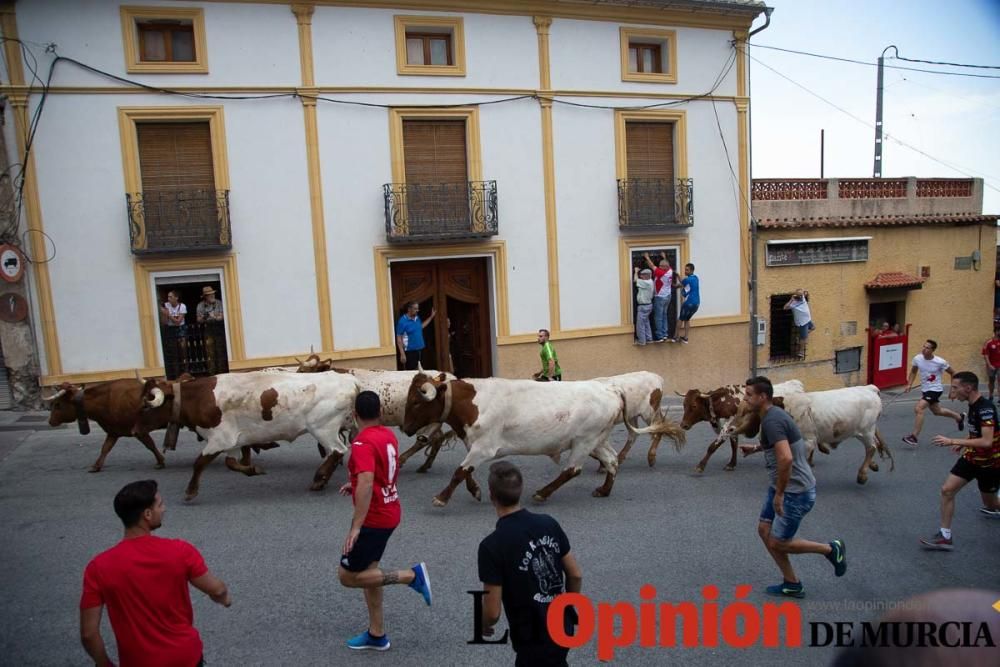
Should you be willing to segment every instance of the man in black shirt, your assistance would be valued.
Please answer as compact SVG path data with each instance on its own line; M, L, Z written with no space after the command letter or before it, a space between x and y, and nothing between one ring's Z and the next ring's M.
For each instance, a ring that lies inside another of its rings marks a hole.
M568 650L554 643L548 634L546 620L549 605L554 598L563 592L580 592L582 584L582 573L570 549L569 541L559 524L549 515L531 513L519 505L523 482L519 469L511 463L500 461L490 466L489 485L490 498L499 517L495 530L480 543L478 554L479 579L484 583L483 620L484 634L492 634L492 628L499 620L502 606L505 610L518 666L565 666ZM567 617L565 631L571 636L575 619Z

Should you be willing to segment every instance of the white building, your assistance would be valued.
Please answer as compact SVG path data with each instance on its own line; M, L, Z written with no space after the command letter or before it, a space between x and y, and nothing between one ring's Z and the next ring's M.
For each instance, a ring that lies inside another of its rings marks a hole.
M288 363L314 349L352 366L394 367L394 323L405 300L421 300L425 319L434 306L439 318L427 329L429 366L453 365L461 374L524 377L538 367L537 329L550 328L567 380L644 368L662 373L675 389L741 379L748 365L748 87L744 44L762 3L743 1L416 0L141 2L125 5L109 0L21 0L3 7L3 35L25 41L4 43L8 162L22 162L27 124L43 97L27 66L34 55L39 77L45 81L55 58L44 46L69 59L56 63L30 152L24 206L32 310L45 384L164 373L166 355L205 356L194 310L204 286L215 288L225 309L224 336L216 344L232 371ZM632 261L644 251L667 248L676 267L694 261L701 280L701 302L689 345L633 346ZM188 339L184 350L158 315L168 289L178 289L188 309Z

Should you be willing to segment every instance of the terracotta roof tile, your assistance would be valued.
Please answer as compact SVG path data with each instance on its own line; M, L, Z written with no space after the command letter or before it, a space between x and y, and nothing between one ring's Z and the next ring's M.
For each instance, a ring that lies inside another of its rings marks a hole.
M873 280L865 283L865 288L870 290L875 289L886 289L901 288L908 289L913 288L920 289L924 281L922 278L902 272L883 272L877 274Z
M954 213L948 214L894 215L848 217L790 218L758 219L758 228L767 230L851 227L882 227L905 226L995 224L1000 215L993 215L970 213Z

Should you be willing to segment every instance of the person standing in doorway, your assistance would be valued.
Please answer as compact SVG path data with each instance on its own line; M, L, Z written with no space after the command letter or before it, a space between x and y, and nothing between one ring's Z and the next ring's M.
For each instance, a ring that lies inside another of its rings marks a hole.
M1000 329L994 329L993 337L986 341L982 349L982 355L984 359L986 367L989 396L991 403L994 399L994 391L997 380L997 374L1000 369Z
M182 373L188 371L187 349L186 304L180 301L180 294L178 290L170 290L167 295L167 300L161 311L161 320L164 324L164 340L169 342L169 346L173 348L173 360L165 360L169 379L175 378Z
M807 290L798 288L783 308L792 311L794 324L798 333L799 344L798 357L803 360L806 356L807 340L810 333L815 327L811 317L811 313L808 301L809 294Z
M540 329L538 335L538 342L541 347L540 354L541 364L542 370L532 376L536 381L562 381L561 369L555 349L550 340L550 332L546 329Z
M653 316L653 332L654 342L659 343L670 338L668 314L674 280L674 273L668 260L665 251L663 251L657 264L654 264L648 252L643 254L644 260L653 273L654 281Z
M80 634L83 647L97 666L111 665L100 630L102 611L106 605L117 643L119 661L122 666L135 665L154 667L194 667L203 664L203 643L193 624L193 614L188 586L192 585L220 605L230 607L231 601L226 584L210 573L199 551L185 540L158 538L151 533L161 527L166 507L153 479L128 483L114 497L114 510L124 525L124 536L121 542L92 559L85 569L80 607Z
M419 302L413 301L407 304L407 310L399 319L396 326L396 340L399 359L406 370L416 370L422 361L422 352L425 347L423 331L433 320L436 314L436 310L432 308L431 315L425 322L419 316Z
M942 372L954 377L955 372L947 361L935 354L937 346L936 341L929 339L924 342L921 353L914 356L906 393L912 390L914 381L919 373L922 394L915 407L915 421L913 431L901 439L905 444L915 447L919 442L918 438L923 426L925 411L929 408L933 414L954 419L960 432L964 429L965 415L941 407L939 402L943 391L941 379Z
M792 568L789 555L808 553L822 554L832 564L837 578L846 572L846 552L843 540L836 539L828 543L818 543L794 537L802 520L814 506L816 499L816 484L808 458L808 448L795 422L782 408L773 405L773 385L767 377L759 376L748 379L746 385L746 399L751 409L757 412L761 420L760 445L740 445L744 455L763 450L770 481L770 486L759 517L758 534L783 575L783 583L766 587L768 595L804 598L803 585Z
M224 318L224 311L221 303L216 297L216 291L210 286L205 285L202 289L202 297L196 308L196 321L203 326L204 343L207 371L211 374L223 372L218 361L221 356L217 346L224 338L224 332L222 325Z
M976 480L983 504L980 512L988 518L1000 518L1000 500L997 495L1000 490L1000 431L996 406L978 392L979 380L974 373L966 371L954 374L951 384L951 398L968 402L969 433L967 439L953 439L938 434L932 441L934 445L962 450L962 455L954 465L941 488L941 527L935 535L928 539L920 539L924 549L951 551L953 547L951 525L957 493L972 480Z
M633 279L636 289L636 298L637 308L635 329L638 345L643 346L653 340L650 322L654 289L654 283L649 269L641 269L634 266Z
M548 607L555 597L566 592L579 593L582 587L582 572L570 548L569 540L558 522L549 515L532 513L519 505L524 482L520 470L509 462L499 461L491 464L489 476L489 495L498 517L495 530L480 543L478 550L478 573L485 590L482 609L484 635L491 635L502 611L506 613L517 666L560 667L567 665L568 649L556 644L549 635L547 623ZM564 633L572 635L576 620L574 612L569 612L564 619Z
M348 466L351 480L340 488L341 495L352 495L354 504L353 519L343 547L339 570L340 583L347 588L363 588L369 616L368 628L346 642L350 649L384 651L390 649L390 642L385 632L383 618L383 586L403 583L420 593L429 607L432 602L431 584L426 564L422 562L406 570L383 571L378 567L390 536L401 521L401 510L396 483L398 472L398 445L392 431L381 424L381 408L379 396L371 391L362 391L356 397L354 415L360 430L352 445Z
M682 288L681 297L682 298L678 329L680 343L687 344L689 340L690 321L700 306L700 280L694 273L695 267L693 263L687 263L684 268L684 278L679 282Z

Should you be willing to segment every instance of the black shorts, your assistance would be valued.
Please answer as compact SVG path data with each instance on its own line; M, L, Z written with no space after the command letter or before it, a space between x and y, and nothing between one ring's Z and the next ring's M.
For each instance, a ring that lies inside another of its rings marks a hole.
M422 349L420 350L410 350L405 352L405 356L406 360L405 365L405 370L417 370L422 358Z
M923 400L929 404L934 404L939 402L940 398L944 391L924 391L921 396L922 400Z
M349 554L343 554L340 561L341 567L350 572L360 572L368 569L371 564L381 560L388 541L394 529L374 528L362 526L359 536Z
M950 473L967 481L976 480L980 493L995 494L1000 490L1000 468L988 468L979 466L962 457L956 461Z

